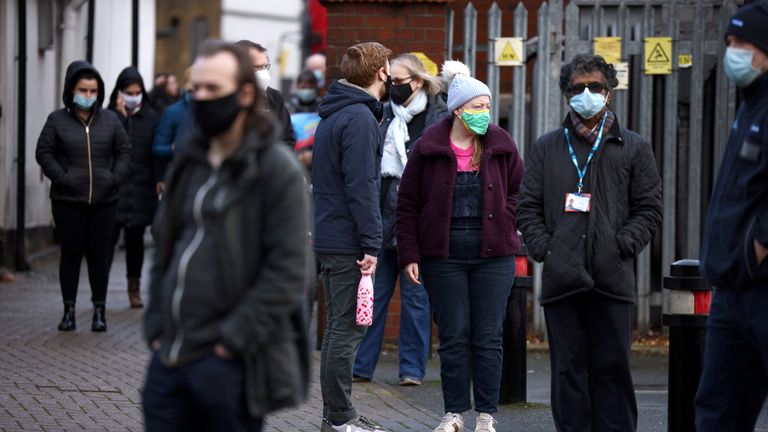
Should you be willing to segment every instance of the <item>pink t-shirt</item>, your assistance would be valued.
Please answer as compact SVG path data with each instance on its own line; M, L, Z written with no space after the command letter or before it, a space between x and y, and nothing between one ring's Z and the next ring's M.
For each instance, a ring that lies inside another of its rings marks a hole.
M469 172L474 171L471 166L471 161L473 154L474 150L474 146L471 146L466 149L462 149L454 145L453 141L449 139L451 148L456 156L457 160L457 172Z

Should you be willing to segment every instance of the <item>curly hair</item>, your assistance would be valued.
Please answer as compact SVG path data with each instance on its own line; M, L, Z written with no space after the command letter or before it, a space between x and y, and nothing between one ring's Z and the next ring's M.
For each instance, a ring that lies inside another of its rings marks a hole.
M601 72L604 78L604 84L609 92L618 85L617 73L613 65L606 62L602 56L589 54L579 54L574 57L570 63L564 65L561 69L559 82L559 86L562 93L566 94L569 90L571 84L571 80L574 75L582 75L594 72Z

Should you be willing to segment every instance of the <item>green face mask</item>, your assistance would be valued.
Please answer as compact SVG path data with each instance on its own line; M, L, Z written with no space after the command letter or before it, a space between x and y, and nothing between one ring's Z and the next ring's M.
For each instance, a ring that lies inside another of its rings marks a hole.
M461 119L466 128L473 133L477 135L485 135L490 123L490 112L488 109L480 110L473 110L465 109L461 115Z

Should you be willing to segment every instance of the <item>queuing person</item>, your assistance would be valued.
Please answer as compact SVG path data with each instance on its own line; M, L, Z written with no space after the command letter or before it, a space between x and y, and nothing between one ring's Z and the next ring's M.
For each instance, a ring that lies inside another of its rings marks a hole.
M269 72L271 65L267 50L263 45L247 40L237 41L237 45L247 50L251 59L253 68L260 91L264 93L266 101L263 107L278 119L281 130L281 137L286 144L293 148L296 143L296 139L291 122L290 114L286 108L283 96L281 92L269 86L271 79Z
M426 364L430 347L430 316L429 299L423 286L412 283L398 265L395 235L395 218L399 183L406 165L408 152L425 130L446 116L447 108L444 102L438 95L441 90L441 81L427 73L422 62L413 54L404 54L391 61L392 90L389 104L385 105L383 120L380 127L383 139L383 154L381 164L381 208L383 231L383 248L379 251L374 291L373 323L367 332L357 353L352 376L357 381L370 381L374 374L381 350L387 318L387 310L397 282L399 279L401 309L398 342L399 350L399 384L406 386L421 385L426 371Z
M127 287L129 302L132 308L143 307L140 288L140 283L144 257L144 232L151 223L155 213L157 201L152 144L156 127L160 118L153 109L146 105L147 95L141 75L135 67L131 66L124 69L120 74L110 98L108 108L114 112L125 128L131 143L131 158L129 174L126 182L120 186L116 221L109 250L109 260L111 268L115 247L122 231L124 239L126 253Z
M160 115L162 115L167 107L178 101L180 97L178 80L174 74L170 73L163 73L158 75L155 80L156 84L151 90L148 95L148 104Z
M193 104L199 129L186 137L171 167L167 195L157 217L157 250L154 256L150 281L150 300L145 319L145 336L152 350L143 396L145 427L148 432L192 430L261 431L264 414L301 402L307 395L309 356L303 306L308 235L309 206L302 169L291 153L273 137L274 121L260 109L260 93L246 51L233 44L210 40L204 43L192 68Z
M634 319L635 293L634 260L651 240L662 220L661 184L652 148L642 137L620 125L610 105L617 81L615 69L600 56L578 55L560 70L560 90L571 108L560 127L542 136L532 146L517 211L519 224L531 257L544 264L540 302L544 307L552 369L551 392L553 418L558 431L610 430L635 431L637 424L637 406L629 363Z
M710 203L701 254L701 267L704 277L716 287L707 324L703 372L696 397L696 431L753 431L768 393L768 242L768 1L762 0L740 8L730 19L726 32L726 48L724 67L727 76L741 91L741 103L731 130Z
M312 71L316 78L318 83L318 88L321 89L321 94L327 83L325 79L326 69L326 56L321 53L316 53L306 57L304 65L305 69Z
M380 430L372 421L358 414L351 401L352 371L356 350L365 334L366 327L356 325L356 305L358 284L362 275L373 275L376 269L377 255L382 245L382 226L379 206L381 137L379 127L383 112L380 100L388 98L391 80L388 58L391 52L379 43L369 42L355 45L347 49L340 66L344 78L331 84L320 106L321 121L315 134L314 161L312 175L314 206L314 248L321 265L321 275L327 302L328 321L322 345L320 378L323 400L323 418L321 431L368 432Z
M296 79L296 89L294 93L286 104L286 108L290 114L305 113L317 113L319 110L319 106L321 99L318 92L318 79L312 71L308 70L303 70Z
M518 189L524 169L515 144L507 132L490 122L491 94L487 85L465 73L469 68L458 62L448 61L443 67L449 79L447 107L450 114L425 131L411 151L400 184L397 205L396 235L399 264L414 285L423 279L438 328L440 365L445 415L434 432L453 432L464 430L463 413L471 409L470 387L474 392L474 408L479 413L474 431L495 432L496 422L492 415L497 412L502 368L502 330L507 300L514 280L515 256L519 249L515 218Z
M115 221L119 187L127 178L130 168L130 141L124 128L114 112L100 108L105 98L105 88L101 76L93 66L83 60L69 63L66 73L62 97L65 107L53 112L48 116L37 143L36 158L46 177L51 180L50 196L54 221L61 245L59 276L64 307L64 314L58 327L59 331L71 331L76 329L75 308L81 265L84 255L87 262L92 301L94 308L91 331L102 332L107 330L105 310L109 272L108 250Z
M291 121L296 139L296 143L294 147L294 151L301 162L311 173L312 161L312 154L315 132L320 120L319 111L319 107L321 100L318 94L318 84L316 76L309 70L305 70L297 77L296 86L296 92L292 95L290 100L286 103L286 107L291 114Z

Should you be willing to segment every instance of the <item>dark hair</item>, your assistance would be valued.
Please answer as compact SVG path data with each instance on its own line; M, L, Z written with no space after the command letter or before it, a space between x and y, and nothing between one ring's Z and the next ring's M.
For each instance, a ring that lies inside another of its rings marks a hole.
M258 43L248 40L242 39L234 44L238 46L247 49L245 50L252 48L262 53L266 53L268 50L262 45Z
M297 83L304 82L310 82L316 87L318 86L318 82L317 78L313 72L311 70L305 69L297 76L296 81Z
M350 83L364 88L369 86L375 82L378 70L385 66L391 53L391 51L378 42L365 42L349 47L343 57L340 67L343 77Z
M618 81L616 71L613 65L607 63L602 56L589 54L579 54L574 57L570 63L564 65L561 69L559 84L561 92L565 94L569 91L571 80L574 75L582 75L594 72L600 72L604 77L604 84L609 92L618 85Z
M247 128L252 128L258 131L261 136L265 137L270 135L274 129L273 125L274 119L262 109L263 99L261 92L258 91L258 87L249 56L246 50L242 46L218 40L206 40L201 47L198 57L203 58L209 58L221 53L226 53L232 55L237 62L236 83L239 90L245 85L250 84L254 89L254 102L248 110L245 124Z
M85 70L85 71L80 72L76 75L74 81L72 82L76 84L79 80L83 79L88 80L94 80L98 81L99 79L98 75L94 72L89 70Z

